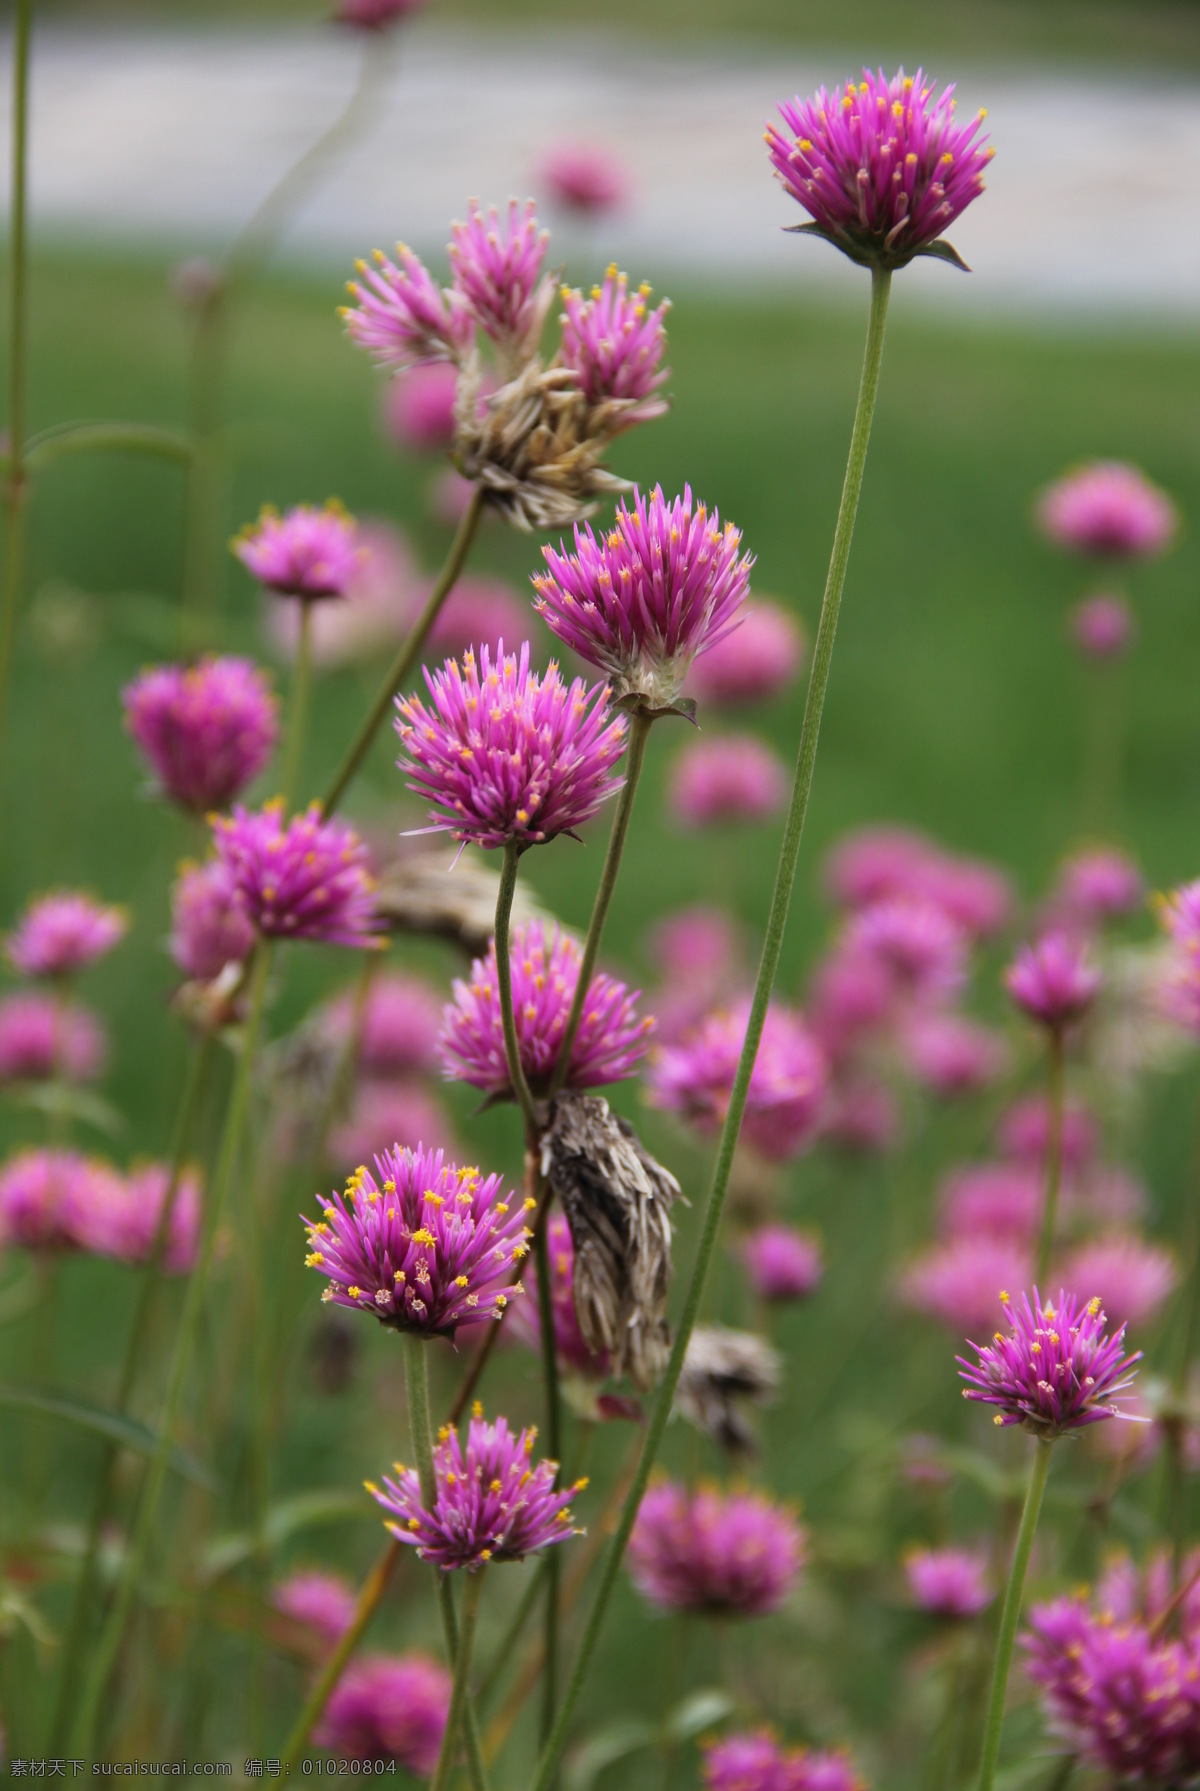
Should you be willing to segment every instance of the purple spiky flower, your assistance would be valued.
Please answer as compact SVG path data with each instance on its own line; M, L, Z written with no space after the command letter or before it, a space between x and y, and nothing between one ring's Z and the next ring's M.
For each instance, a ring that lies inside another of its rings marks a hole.
M782 1224L774 1223L759 1227L744 1240L741 1253L752 1288L759 1298L774 1303L802 1299L813 1293L820 1282L823 1271L822 1253L819 1242L813 1235Z
M368 851L351 826L335 818L324 820L317 804L287 820L282 801L273 801L254 813L237 806L230 817L213 817L213 842L217 858L228 869L243 911L261 936L357 947L377 946L373 880L368 872Z
M452 224L449 253L453 286L469 315L503 351L521 353L536 347L553 291L552 282L541 274L549 237L539 226L533 201L522 205L511 199L504 218L492 207L486 214L472 201L466 221Z
M203 659L192 665L170 664L149 668L122 692L126 728L146 759L159 790L186 809L200 813L225 806L265 767L274 749L279 731L277 703L264 674L248 659L227 657Z
M38 1251L90 1248L81 1235L80 1216L90 1210L108 1211L121 1195L121 1178L116 1170L102 1160L59 1148L36 1148L19 1151L0 1166L0 1245Z
M548 572L534 576L535 606L554 634L607 676L617 699L633 695L658 708L675 702L693 658L725 637L737 624L749 587L751 556L739 556L742 535L731 523L721 526L718 514L694 503L690 486L668 504L659 485L648 499L635 489L633 510L621 502L611 531L599 541L589 526L575 525L575 553L543 547Z
M347 1180L344 1192L321 1202L323 1218L305 1222L310 1249L305 1263L329 1279L322 1300L373 1313L385 1326L426 1335L454 1335L457 1328L500 1316L516 1288L517 1270L529 1247L528 1213L534 1203L501 1198L503 1179L449 1163L443 1153L418 1145L415 1149L398 1146L376 1155L377 1176L361 1165Z
M1005 985L1013 1001L1029 1017L1057 1034L1083 1017L1092 1004L1102 985L1102 972L1088 961L1086 943L1061 930L1053 929L1032 944L1020 948L1005 974Z
M770 122L766 132L768 154L778 180L814 221L798 228L825 237L857 263L900 269L917 256L932 254L963 266L954 251L937 240L984 188L984 171L993 154L980 133L985 113L980 111L967 125L956 122L953 85L938 98L921 70L912 78L899 71L893 78L865 69L862 81L778 105L787 131Z
M1149 557L1161 552L1172 540L1178 525L1177 511L1170 498L1136 467L1115 461L1097 461L1081 465L1046 488L1039 499L1038 519L1047 537L1058 546L1079 554L1114 559Z
M625 746L626 722L609 710L607 686L564 681L554 661L543 675L529 670L530 643L505 656L502 641L496 658L485 644L477 660L471 649L436 672L425 671L431 706L418 696L398 697L396 726L405 754L398 762L415 794L435 805L429 811L434 830L448 831L459 841L497 848L512 840L528 847L582 827L621 785L613 771Z
M614 263L608 268L603 285L594 287L586 299L579 290L562 289L562 361L576 376L580 390L591 405L598 406L614 399L630 406L620 417L622 428L648 421L667 412L667 401L656 394L669 375L661 365L665 349L665 319L671 301L665 300L653 310L647 309L651 288L643 283L631 297L626 276Z
M555 927L549 937L540 919L512 928L510 952L514 1015L521 1061L529 1086L536 1093L544 1088L554 1068L579 977L583 949L574 938ZM473 961L469 980L453 983L454 1000L445 1010L438 1050L447 1077L465 1081L496 1097L511 1094L500 1012L494 940L486 957ZM564 1084L577 1089L595 1087L633 1075L647 1048L654 1021L636 1014L638 994L604 972L596 972L589 985Z
M574 1248L569 1225L564 1215L556 1212L547 1221L547 1239L550 1270L552 1316L556 1350L561 1369L591 1379L602 1379L608 1374L609 1360L607 1352L591 1350L584 1338L577 1317L574 1298ZM508 1323L515 1333L524 1337L535 1349L540 1348L540 1310L536 1300L531 1298L517 1304Z
M995 1593L989 1584L986 1558L976 1551L955 1547L913 1549L905 1559L905 1573L912 1599L922 1609L934 1615L964 1620L977 1615L994 1601Z
M652 1603L666 1609L750 1617L774 1612L784 1603L804 1567L807 1535L789 1508L750 1490L725 1493L710 1485L691 1492L680 1483L665 1481L650 1488L641 1503L628 1547L630 1570L637 1588Z
M101 1021L85 1006L35 991L21 991L0 1000L0 1086L18 1082L36 1082L59 1078L71 1082L93 1081L102 1073L108 1053L108 1039Z
M686 741L671 767L668 798L678 825L690 830L723 823L759 821L774 816L786 806L790 782L787 767L766 743L751 735L725 735L712 738L702 737Z
M434 1452L436 1495L433 1511L423 1508L417 1472L396 1463L397 1480L384 1477L382 1488L367 1483L372 1495L397 1520L386 1525L397 1540L415 1546L420 1556L445 1570L464 1568L473 1572L490 1561L515 1561L581 1533L572 1523L570 1500L587 1485L586 1480L556 1491L557 1464L545 1458L530 1466L537 1431L531 1427L514 1434L503 1416L487 1423L477 1409L468 1426L465 1451L456 1430L444 1428Z
M58 891L32 901L6 942L6 956L21 975L53 979L72 976L105 955L119 943L128 929L128 915L123 908L102 905L80 891Z
M356 303L340 310L350 338L384 366L397 369L444 361L460 362L470 348L474 335L474 320L459 293L441 290L417 256L404 244L399 243L395 262L376 249L372 265L363 260L356 262L357 280L348 283L348 291Z
M255 930L238 897L237 886L229 866L215 858L201 864L185 863L181 866L172 891L171 955L179 969L190 979L211 983L230 963L242 964L254 948Z
M1112 1398L1133 1385L1132 1369L1142 1354L1124 1355L1125 1325L1109 1336L1100 1300L1094 1297L1085 1304L1074 1295L1061 1291L1057 1308L1042 1301L1035 1286L1032 1305L1024 1292L1018 1307L1002 1294L1011 1327L1007 1336L998 1331L990 1344L970 1344L978 1359L973 1363L958 1357L966 1399L997 1406L997 1425L1020 1424L1042 1439L1053 1439L1069 1431L1122 1415Z
M756 704L777 694L793 682L803 664L807 642L798 620L783 607L766 601L745 604L739 625L693 662L684 688L702 704L714 707Z
M336 1684L313 1738L314 1745L351 1759L378 1762L393 1762L418 1776L428 1777L435 1769L451 1701L452 1686L449 1674L438 1664L422 1654L398 1656L366 1655L351 1661Z
M282 515L271 507L264 507L256 524L246 526L233 541L233 551L256 579L270 591L308 601L343 598L363 564L363 553L355 521L338 501L332 499L323 507L297 505Z
M353 1587L340 1574L318 1569L296 1569L272 1589L271 1602L277 1610L314 1632L323 1642L332 1648L353 1622L357 1602Z
M1089 927L1131 914L1140 908L1145 898L1145 884L1137 866L1121 852L1108 848L1097 848L1077 853L1063 864L1053 899L1054 904L1070 924Z

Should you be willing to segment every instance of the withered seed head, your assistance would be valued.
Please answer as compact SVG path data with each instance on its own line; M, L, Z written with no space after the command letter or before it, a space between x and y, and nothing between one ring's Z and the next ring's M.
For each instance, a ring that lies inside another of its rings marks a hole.
M690 1339L675 1397L674 1410L731 1452L754 1452L758 1441L742 1406L768 1404L779 1388L782 1362L777 1351L759 1335L718 1326L696 1327Z

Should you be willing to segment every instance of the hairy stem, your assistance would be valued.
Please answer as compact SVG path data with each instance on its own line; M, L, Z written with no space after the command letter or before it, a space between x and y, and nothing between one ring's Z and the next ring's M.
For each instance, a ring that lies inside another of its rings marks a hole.
M539 1127L533 1100L521 1061L513 1007L510 952L510 925L521 847L516 841L510 841L505 845L497 901L495 923L495 946L498 992L509 1079L525 1123L527 1149L535 1148Z
M1049 1133L1047 1147L1046 1179L1041 1231L1036 1262L1035 1283L1043 1284L1048 1271L1055 1238L1058 1204L1062 1175L1062 1150L1065 1094L1065 1056L1062 1032L1056 1028L1050 1034L1048 1050L1048 1075Z
M621 1561L662 1440L716 1244L733 1157L780 954L808 804L842 594L877 393L890 285L890 271L876 267L873 271L870 319L847 466L815 645L792 792L746 1034L721 1134L697 1251L671 1353L647 1427L641 1458L624 1506L553 1731L542 1752L532 1791L548 1791L619 1574Z
M1006 1590L997 1639L986 1719L978 1785L980 1791L993 1791L999 1754L1009 1676L1026 1577L1051 1459L1053 1442L1039 1437L1036 1442L1034 1458Z
M549 1456L557 1464L562 1461L561 1406L552 1297L551 1269L547 1228L544 1224L538 1231L535 1244L543 1383ZM557 1701L561 1584L557 1550L550 1550L547 1561L543 1631L544 1645L540 1742L543 1746L552 1728ZM561 1470L556 1468L555 1485L559 1485Z
M282 791L286 813L292 809L299 780L310 705L312 680L312 605L310 601L300 600L300 625L291 683Z

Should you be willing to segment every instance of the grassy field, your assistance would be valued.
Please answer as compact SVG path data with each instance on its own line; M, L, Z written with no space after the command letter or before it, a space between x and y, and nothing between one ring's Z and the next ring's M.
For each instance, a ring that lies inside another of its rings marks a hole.
M968 330L909 308L899 285L782 984L796 991L830 925L815 876L821 852L848 826L887 818L925 827L952 846L1000 859L1032 899L1079 832L1084 690L1063 631L1081 576L1036 539L1028 518L1035 488L1073 458L1101 453L1139 460L1194 519L1200 512L1200 342L1190 337L1108 331ZM876 1784L915 1785L923 1690L898 1663L915 1631L898 1595L898 1550L920 1521L886 1468L900 1436L915 1429L970 1435L945 1340L892 1310L885 1281L895 1244L919 1238L939 1162L983 1148L991 1109L969 1112L887 1166L847 1170L813 1158L788 1175L787 1210L824 1231L831 1269L818 1297L777 1326L792 1369L787 1398L769 1419L762 1479L802 1501L818 1541L806 1590L786 1615L744 1631L679 1634L623 1592L580 1727L659 1706L684 1647L691 1686L723 1680L755 1710L813 1738L853 1740ZM144 661L169 652L180 571L180 488L172 468L100 459L62 464L36 493L29 584L4 772L0 920L48 883L82 883L131 906L133 936L88 984L116 1036L106 1094L127 1120L118 1153L163 1149L184 1052L163 948L170 867L196 843L173 817L140 797L133 751L121 733L118 691ZM618 470L672 491L686 481L740 525L757 560L756 583L814 625L843 466L867 304L852 308L719 302L699 291L673 293L671 415L621 445ZM339 494L356 513L397 519L432 566L446 541L424 510L429 467L398 459L380 440L372 374L340 336L333 278L274 283L252 299L238 323L231 383L229 530L260 506ZM75 416L180 420L186 337L160 265L45 259L33 277L33 427ZM1135 577L1142 638L1128 675L1129 774L1115 831L1160 887L1200 870L1199 545L1193 528L1175 553ZM364 1334L350 1391L333 1400L316 1387L309 1342L319 1289L298 1284L299 1229L288 1216L311 1192L285 1185L278 1194L280 1265L299 1324L287 1374L290 1429L272 1468L275 1499L313 1488L353 1488L397 1454L403 1433L399 1351L389 1336ZM657 730L608 938L612 958L637 978L651 976L643 941L652 920L703 892L741 915L751 939L762 921L778 842L775 827L677 837L664 812L664 775L681 735ZM72 1262L59 1283L56 1379L106 1397L132 1282L120 1272ZM1159 1210L1172 1225L1185 1192L1188 1125L1183 1088L1158 1095L1143 1124L1144 1159ZM526 863L540 896L574 926L585 922L601 848L595 831L583 847L564 839ZM241 1744L240 1653L215 1607L202 1751L216 1756ZM371 680L346 672L322 683L305 776L317 788L346 740ZM367 1501L360 1518L289 1543L283 1556L366 1566L379 1542ZM370 822L407 825L391 741L381 742L349 811ZM347 968L332 953L291 960L270 1024L277 1034ZM699 1200L706 1159L624 1089L619 1098ZM23 1633L10 1649L10 1679L29 1699L7 1713L16 1746L41 1730L45 1690ZM378 1629L383 1639L430 1641L430 1614L410 1563ZM92 1446L56 1430L50 1514L68 1523ZM522 583L539 561L535 542L489 528L473 562ZM248 582L230 563L222 638L258 651L259 620ZM485 1163L512 1168L515 1133L507 1113L472 1122L461 1100L457 1115ZM523 1418L538 1409L532 1359L510 1354L489 1395ZM753 721L790 757L803 693L799 688ZM19 1326L0 1332L0 1375L21 1378L33 1343ZM299 1684L283 1667L270 1684L272 1733L282 1733ZM244 1480L235 1388L234 1422L218 1459L230 1486ZM736 1276L723 1273L709 1297L711 1314L742 1317ZM615 1426L596 1450L600 1494L629 1435ZM233 1249L217 1325L236 1323L241 1288ZM667 1458L714 1470L717 1462L673 1430ZM955 1493L956 1519L986 1523L991 1507L971 1491ZM245 1517L238 1490L203 1521L234 1526ZM37 1135L34 1119L7 1113L5 1141ZM1081 1525L1076 1567L1086 1568L1098 1538ZM987 967L980 1005L998 1011L995 968ZM687 1264L696 1210L682 1219L678 1261ZM482 1650L499 1631L502 1601L486 1616ZM637 1788L659 1769L640 1761L623 1781ZM152 1384L168 1332L165 1313L149 1367ZM178 1729L195 1737L195 1711L177 1710ZM449 976L451 959L426 953L433 974ZM162 1598L179 1597L164 1562Z

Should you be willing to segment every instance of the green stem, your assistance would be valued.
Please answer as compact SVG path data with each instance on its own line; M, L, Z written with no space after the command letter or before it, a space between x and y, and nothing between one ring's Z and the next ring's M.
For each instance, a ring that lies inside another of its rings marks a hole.
M216 1171L205 1214L199 1254L189 1280L171 1360L158 1446L148 1468L117 1591L93 1656L74 1733L74 1752L85 1759L91 1757L97 1722L138 1591L153 1538L171 1449L182 1408L194 1348L204 1311L209 1279L222 1215L237 1169L249 1106L254 1058L263 1017L272 954L270 941L259 941L250 971L249 1002L241 1049L228 1104Z
M286 749L282 790L286 813L292 809L299 780L310 705L312 681L312 602L300 600L300 625L291 683Z
M1042 1285L1048 1271L1056 1233L1058 1203L1062 1176L1062 1147L1065 1095L1065 1056L1062 1030L1056 1029L1050 1033L1048 1052L1048 1078L1049 1132L1047 1149L1046 1180L1040 1239L1036 1262L1035 1283Z
M505 844L495 917L495 946L498 992L509 1079L525 1123L527 1148L532 1148L539 1134L539 1126L533 1100L521 1061L513 1007L510 952L510 925L521 847L515 840Z
M638 710L632 716L627 750L624 782L617 802L601 877L594 902L571 1008L549 1091L551 1096L561 1088L566 1077L571 1052L581 1020L585 1000L595 968L608 912L617 878L653 718Z
M212 1058L213 1038L207 1031L192 1048L172 1141L169 1179L149 1255L142 1271L137 1303L126 1341L114 1407L118 1415L126 1413L143 1355L148 1325L159 1283L174 1207ZM111 1506L113 1470L118 1452L115 1442L104 1445L96 1480L83 1559L75 1590L60 1674L59 1690L49 1741L49 1753L57 1758L63 1751L95 1587L101 1534Z
M430 1791L445 1791L451 1770L457 1741L469 1692L469 1680L481 1593L486 1571L485 1567L467 1575L463 1595L452 1695L432 1785Z
M621 1561L663 1437L717 1239L733 1157L780 954L809 797L841 599L877 393L890 286L890 271L874 268L867 340L847 465L813 657L794 780L759 969L744 1042L721 1135L697 1252L671 1354L648 1424L639 1462L621 1513L555 1727L542 1752L532 1791L548 1791L618 1577Z
M1026 1577L1052 1454L1053 1442L1039 1437L1036 1442L1036 1449L1007 1585L997 1638L977 1791L993 1791L999 1754L1009 1676Z
M299 1765L310 1734L322 1715L333 1691L383 1598L401 1552L401 1544L393 1539L384 1550L360 1592L352 1621L318 1675L284 1747L282 1755L283 1773L285 1778Z
M552 1297L552 1288L547 1225L537 1231L535 1242L540 1336L549 1457L556 1463L561 1462L561 1405ZM558 1549L552 1549L548 1555L544 1613L544 1645L540 1744L544 1745L553 1727L557 1702L561 1585ZM556 1468L556 1486L559 1480L559 1472Z
M322 801L323 814L327 817L339 806L349 785L357 774L394 699L415 665L431 628L445 600L461 573L482 514L484 499L481 488L476 487L449 549L444 563L421 613L390 666L368 713L351 743Z
M27 228L29 66L34 0L15 0L13 17L8 352L8 438L4 484L6 534L2 593L0 597L0 749L4 736L23 569L28 478L25 462L27 357L26 353L28 261Z

